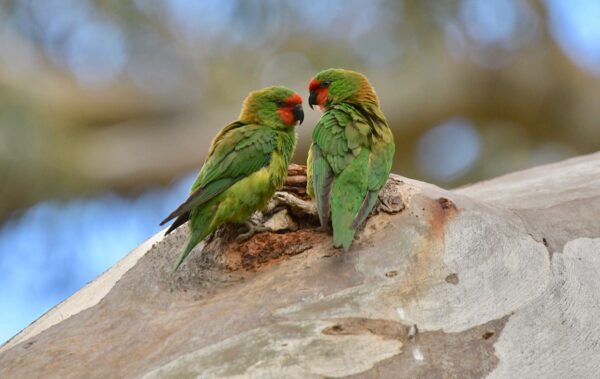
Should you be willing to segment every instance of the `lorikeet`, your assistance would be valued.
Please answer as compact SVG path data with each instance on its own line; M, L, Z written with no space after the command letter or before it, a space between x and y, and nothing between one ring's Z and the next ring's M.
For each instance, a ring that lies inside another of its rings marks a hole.
M168 234L188 220L191 232L189 240L175 264L174 271L178 268L185 258L196 245L225 222L244 223L254 211L263 209L276 190L283 185L296 142L295 126L298 122L302 123L304 116L301 96L285 87L270 87L249 93L243 104L239 119L229 124L218 133L212 142L207 158L191 190L188 199L160 223L163 225L172 219L176 219L164 235Z
M316 202L321 225L327 228L331 224L333 231L334 246L348 250L354 238L356 230L365 220L376 204L379 191L385 184L391 169L395 147L392 133L380 108L377 96L373 88L365 76L357 72L341 69L330 69L319 72L309 83L309 106L317 105L324 113L312 133L312 141L307 164L308 176L307 191Z

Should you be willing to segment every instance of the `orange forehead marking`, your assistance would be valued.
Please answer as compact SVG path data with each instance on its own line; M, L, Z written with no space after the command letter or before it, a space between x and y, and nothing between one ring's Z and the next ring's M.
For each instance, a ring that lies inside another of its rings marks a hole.
M285 101L287 104L294 105L300 104L302 103L302 99L300 95L296 93L294 93L294 94L288 97Z
M321 82L315 79L313 79L309 81L309 91L312 91L310 92L317 90L320 86Z

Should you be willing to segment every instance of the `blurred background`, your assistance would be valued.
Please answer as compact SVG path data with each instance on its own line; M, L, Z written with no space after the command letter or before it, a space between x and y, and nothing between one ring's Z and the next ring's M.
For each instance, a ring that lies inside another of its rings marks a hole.
M332 1L161 0L0 0L0 344L98 275L159 229L158 222L184 198L216 131L237 117L242 100L251 89L283 83L307 97L306 83L319 70L331 67L351 68L366 73L377 90L396 139L394 172L449 188L600 149L600 0L554 0ZM320 114L305 107L307 118L299 129L300 141L294 161L304 163L312 129Z

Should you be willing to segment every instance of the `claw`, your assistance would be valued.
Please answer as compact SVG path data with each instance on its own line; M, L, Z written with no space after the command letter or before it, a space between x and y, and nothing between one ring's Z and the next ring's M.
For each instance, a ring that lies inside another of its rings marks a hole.
M205 244L207 244L211 242L214 238L217 233L217 231L214 231L208 235L204 240Z
M249 239L258 233L265 232L273 232L292 231L297 230L298 226L294 220L290 215L301 218L308 216L318 222L318 215L316 207L312 201L305 201L287 192L275 192L273 197L262 212L255 212L244 224L247 230L236 237L236 242L241 243Z
M240 243L246 241L255 235L255 234L263 232L270 230L269 229L261 225L256 225L251 222L252 221L248 221L244 223L245 227L248 229L245 233L239 234L236 238L236 242Z

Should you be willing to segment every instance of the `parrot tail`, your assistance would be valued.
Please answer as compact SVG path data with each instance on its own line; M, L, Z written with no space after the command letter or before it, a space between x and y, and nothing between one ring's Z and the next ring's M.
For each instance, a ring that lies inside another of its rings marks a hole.
M355 229L360 227L365 221L370 214L374 207L378 199L378 191L369 191L366 196L360 209L353 223L353 226Z
M195 246L208 236L216 227L209 227L212 223L214 214L209 210L205 209L200 212L192 215L190 223L191 234L188 242L180 254L173 268L172 272L175 272L179 267Z
M175 272L177 270L184 260L189 254L194 247L201 241L200 234L196 233L193 232L187 244L180 254L171 272Z
M336 222L337 228L334 228L334 234L333 238L335 247L343 247L346 252L351 245L355 236L356 230L363 224L375 205L378 198L378 191L369 191L366 196L356 217L352 220L348 214L341 217L341 220Z
M334 229L333 238L334 246L339 248L341 245L346 253L348 251L353 241L355 235L356 229L351 226L345 226L339 227Z
M351 162L334 181L331 192L331 216L333 231L333 242L336 247L343 246L344 250L348 251L353 241L357 229L360 224L356 224L357 220L361 223L368 216L371 206L375 204L376 196L370 196L367 185L368 171L368 149L362 149L361 154Z
M190 216L190 212L188 211L178 217L177 218L173 223L167 230L164 235L166 236L183 224L188 221Z

